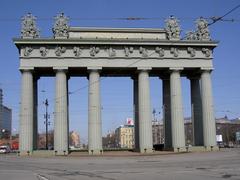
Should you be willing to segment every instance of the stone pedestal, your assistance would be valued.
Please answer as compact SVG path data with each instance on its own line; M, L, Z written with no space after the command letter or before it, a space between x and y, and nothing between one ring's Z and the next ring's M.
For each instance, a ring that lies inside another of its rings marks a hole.
M89 72L89 82L88 107L88 129L88 140L89 146L88 148L89 154L101 154L103 153L102 144L102 130L101 113L100 94L100 79L99 70L95 69L90 69Z
M54 116L55 114L54 125L54 150L57 156L58 155L67 155L68 153L68 149L69 141L68 143L69 133L68 113L68 107L67 103L68 95L67 88L68 84L67 81L66 70L64 69L57 69L56 72L56 82L55 109Z
M151 153L153 148L152 135L152 124L151 111L150 98L149 75L148 70L140 70L138 76L138 91L139 117L139 148L141 153Z
M22 70L22 80L21 99L21 104L20 119L19 146L19 150L22 155L28 155L32 153L33 149L33 124L34 126L33 119L33 112L34 108L33 97L33 75L31 70Z
M184 123L183 111L182 100L181 84L180 69L171 69L170 80L170 88L171 110L171 114L172 122L171 120L172 130L172 144L174 151L185 151L185 142Z
M212 94L212 90L210 70L203 70L201 76L201 83L202 93L201 91L202 97L202 102L203 122L203 128L204 146L208 149L210 149L216 146L216 125L214 115L213 103Z

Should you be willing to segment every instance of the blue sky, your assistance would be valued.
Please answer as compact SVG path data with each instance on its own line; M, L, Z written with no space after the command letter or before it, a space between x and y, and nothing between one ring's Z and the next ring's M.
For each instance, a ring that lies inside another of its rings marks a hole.
M205 17L220 16L224 14L232 8L239 4L239 0L203 0L199 1L187 0L173 0L169 1L151 0L89 0L85 1L77 0L43 0L39 1L27 0L1 0L0 13L0 85L4 92L4 104L13 109L13 128L18 129L18 119L20 96L20 73L18 70L19 62L17 49L12 41L12 37L19 37L20 33L20 18L24 15L29 12L38 17L37 24L41 31L41 37L52 37L52 32L53 18L58 12L63 12L71 18L70 23L71 26L92 27L131 27L164 28L164 19L171 15L174 15L179 18L182 29L182 37L187 30L195 29L194 20L201 16ZM225 18L227 19L236 19L236 22L218 22L210 27L212 39L220 41L219 46L215 49L214 54L213 91L215 106L215 113L216 117L223 117L225 114L231 118L240 117L239 104L240 106L240 96L239 91L240 87L239 72L240 61L239 56L240 8ZM112 130L124 122L127 117L132 117L132 82L130 78L104 78L101 82L103 133ZM74 94L70 95L70 130L77 130L86 142L87 138L87 87ZM51 117L50 121L53 122L54 94L54 78L41 78L39 82L39 131L44 131L43 120L44 107L41 102L47 97L49 100ZM157 109L159 119L162 115L161 108L162 104L161 81L156 78L151 78L151 87L152 107ZM189 81L183 78L182 84L185 116L190 116L190 96ZM86 86L88 82L86 78L71 78L69 82L69 90L73 91L82 87ZM158 18L154 20L143 20L137 21L115 20L112 18L123 18L126 17L135 17Z

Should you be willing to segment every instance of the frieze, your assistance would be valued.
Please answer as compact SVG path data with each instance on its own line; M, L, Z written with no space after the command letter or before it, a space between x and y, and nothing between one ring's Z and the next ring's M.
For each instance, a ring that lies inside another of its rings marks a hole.
M58 57L62 55L62 54L66 52L66 47L62 47L58 46L55 48L55 53L57 57L58 55Z
M47 55L48 51L49 50L45 47L41 47L40 46L39 51L42 57L45 57Z
M24 56L28 56L32 53L33 49L32 47L25 47L24 50Z

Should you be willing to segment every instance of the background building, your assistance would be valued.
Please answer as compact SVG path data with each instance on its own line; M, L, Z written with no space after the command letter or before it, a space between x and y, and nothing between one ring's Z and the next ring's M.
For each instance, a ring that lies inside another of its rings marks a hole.
M12 110L9 108L3 105L3 92L1 88L0 91L0 132L1 137L5 137L6 135L8 138L11 134L12 118Z
M122 125L115 130L116 143L116 147L121 148L128 148L130 149L134 148L134 124L132 119L131 118L127 118L127 121L125 125Z
M152 124L152 131L153 141L153 145L160 144L164 144L164 133L163 122L161 121L153 121Z

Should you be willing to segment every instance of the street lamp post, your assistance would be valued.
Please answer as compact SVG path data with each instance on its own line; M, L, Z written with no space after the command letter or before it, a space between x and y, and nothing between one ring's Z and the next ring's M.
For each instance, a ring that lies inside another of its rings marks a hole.
M48 113L48 107L49 103L48 105L48 99L46 99L44 105L45 103L46 111L44 116L45 120L44 122L46 126L46 150L48 150L48 126L50 125L49 118L50 120L50 115Z

